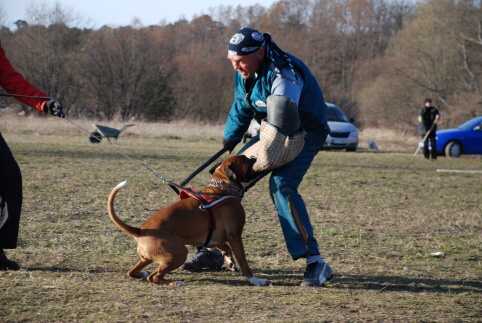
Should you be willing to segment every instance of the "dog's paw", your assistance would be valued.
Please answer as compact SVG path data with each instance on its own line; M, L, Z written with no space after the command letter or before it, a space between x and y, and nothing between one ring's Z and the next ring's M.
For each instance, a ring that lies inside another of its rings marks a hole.
M250 278L249 279L249 280L253 285L258 286L265 286L268 284L265 281L254 276Z
M233 262L228 259L227 261L228 263L228 267L231 271L236 272L240 272L240 269L237 264Z

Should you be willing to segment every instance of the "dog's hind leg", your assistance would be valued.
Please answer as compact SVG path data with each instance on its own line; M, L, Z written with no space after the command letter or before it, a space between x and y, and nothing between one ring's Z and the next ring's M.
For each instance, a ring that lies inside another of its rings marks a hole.
M147 278L147 272L141 270L145 267L153 262L153 261L146 259L140 258L133 268L130 269L127 274L130 277L142 279L143 278Z
M156 271L155 271L147 277L147 280L152 283L159 285L179 286L183 286L186 284L182 281L178 281L170 280L163 278L169 273L178 268L184 263L185 259L181 262L176 260L172 261L173 259L166 261L161 261Z
M184 282L178 281L168 280L164 278L166 275L182 266L186 260L188 252L188 250L185 245L177 241L171 240L173 241L164 241L159 247L159 251L157 256L155 260L159 265L156 271L153 272L147 279L149 282L160 285L179 286L185 286Z

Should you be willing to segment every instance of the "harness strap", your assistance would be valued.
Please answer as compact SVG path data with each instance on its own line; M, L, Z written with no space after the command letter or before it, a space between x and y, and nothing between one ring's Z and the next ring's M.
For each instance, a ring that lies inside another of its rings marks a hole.
M214 214L212 208L207 208L208 213L209 217L209 223L208 234L205 241L203 245L204 247L208 245L212 237L213 232L216 228L216 224ZM206 205L208 204L206 200L200 195L196 193L192 193L197 199L201 201L201 205L199 207L201 210L206 211Z
M233 199L238 199L237 197L230 195L225 195L227 196L222 196L222 197L215 200L210 203L204 200L204 202L202 202L207 204L202 204L198 207L203 211L206 211L206 209L210 209L214 208L219 205L217 204L222 204L228 200Z
M216 228L216 223L213 210L214 208L223 204L227 202L232 199L239 199L238 197L231 195L226 195L219 197L209 203L200 193L190 187L189 189L185 189L180 192L180 198L182 199L192 196L202 203L199 207L200 210L208 212L208 221L209 223L208 234L204 243L203 247L207 246L211 240L213 232Z

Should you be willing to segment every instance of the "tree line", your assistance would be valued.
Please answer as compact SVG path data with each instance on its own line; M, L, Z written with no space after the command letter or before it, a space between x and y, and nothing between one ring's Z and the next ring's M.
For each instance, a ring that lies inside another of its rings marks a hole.
M174 23L145 26L136 19L129 26L92 28L81 27L81 19L58 3L51 8L32 6L29 10L29 21L16 21L17 28L13 31L5 26L0 29L0 38L9 58L17 69L37 87L62 101L69 116L121 120L139 119L153 122L185 119L206 123L223 123L232 104L234 88L233 83L234 72L227 58L227 43L234 32L245 25L271 34L274 41L284 50L302 59L310 68L322 87L326 101L339 105L361 127L382 127L415 132L418 115L425 97L431 97L441 112L443 125L454 126L471 117L482 114L481 78L482 74L482 12L480 0L427 0L414 2L410 0L279 0L268 8L259 5L249 6L219 6L208 15L201 15L191 20L179 20ZM0 9L0 23L4 20Z

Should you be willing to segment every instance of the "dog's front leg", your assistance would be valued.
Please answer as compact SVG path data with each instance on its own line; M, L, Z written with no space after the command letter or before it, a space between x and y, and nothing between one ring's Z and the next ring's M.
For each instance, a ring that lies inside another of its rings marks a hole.
M268 284L265 281L254 276L248 264L245 253L243 244L240 236L231 236L229 239L229 243L233 251L234 255L240 266L241 271L244 276L247 277L252 284L258 286L264 286Z

